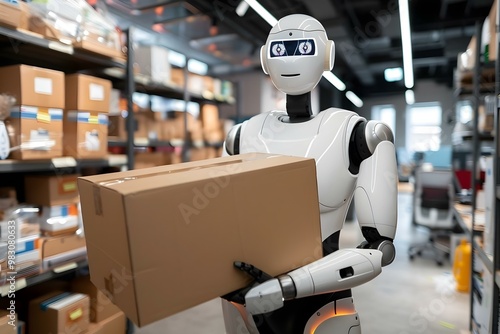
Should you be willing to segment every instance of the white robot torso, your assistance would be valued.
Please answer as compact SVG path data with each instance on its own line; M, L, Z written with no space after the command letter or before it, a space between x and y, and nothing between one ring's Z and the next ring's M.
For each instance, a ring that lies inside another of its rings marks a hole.
M360 321L354 306L350 289L371 280L380 274L382 267L391 263L395 255L393 243L397 218L397 171L392 131L385 125L375 121L367 121L352 111L330 108L313 116L310 100L311 92L319 82L324 71L333 69L335 47L319 21L307 15L296 14L283 17L271 30L265 45L261 49L261 61L263 72L269 75L274 85L287 96L287 110L260 114L233 128L229 133L224 144L224 155L257 152L315 158L316 164L324 257L278 277L261 279L261 275L255 275L259 270L250 265L235 261L235 266L253 276L259 283L229 294L222 298L225 325L228 333L319 334L361 334ZM350 202L354 197L356 216L366 241L355 248L338 249L338 240Z
M259 152L307 157L315 159L317 170L318 188L322 227L322 239L341 229L356 183L357 176L350 173L348 169L350 163L348 151L351 134L354 125L363 119L354 112L333 108L321 112L315 117L306 122L296 123L284 122L288 115L282 111L274 111L259 115L242 124L239 141L239 153Z

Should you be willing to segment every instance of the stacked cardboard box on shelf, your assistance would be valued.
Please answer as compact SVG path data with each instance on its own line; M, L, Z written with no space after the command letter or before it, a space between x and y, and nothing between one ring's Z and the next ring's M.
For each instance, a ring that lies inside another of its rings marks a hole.
M45 295L31 300L29 304L29 317L28 322L29 334L66 333L76 333L80 334L85 332L89 327L89 307L90 301L88 296L80 293L73 293L61 291L54 291Z
M62 146L63 128L62 119L65 102L64 81L64 73L57 71L26 65L14 65L0 68L0 92L13 96L17 100L9 118L5 121L9 132L12 152L9 157L15 159L45 159L62 156Z
M111 82L107 80L86 75L80 74L74 74L65 76L66 105L63 126L64 130L63 147L64 156L71 156L79 159L92 158L104 158L107 154L108 119L107 114L109 110L111 90Z
M0 26L6 26L10 28L15 28L28 29L29 14L28 5L24 2L12 2L0 1Z
M42 261L42 269L47 270L55 268L66 263L84 260L86 257L86 248L85 239L80 235L74 234L80 228L77 207L79 199L78 191L76 181L77 175L29 175L25 177L26 197L26 201L31 204L38 206L40 209L38 220L41 236L37 242L37 246L40 252Z

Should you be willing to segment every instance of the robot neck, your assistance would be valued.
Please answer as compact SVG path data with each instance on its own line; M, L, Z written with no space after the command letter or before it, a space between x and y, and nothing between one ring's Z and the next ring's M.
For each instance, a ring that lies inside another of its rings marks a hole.
M290 120L290 122L295 122L306 121L312 118L311 97L311 92L299 95L292 95L286 94L286 110Z

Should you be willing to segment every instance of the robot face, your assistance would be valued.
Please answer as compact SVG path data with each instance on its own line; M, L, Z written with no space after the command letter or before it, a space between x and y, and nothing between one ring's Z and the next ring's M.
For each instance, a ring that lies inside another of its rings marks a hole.
M331 43L328 39L324 29L318 21L311 17L299 14L293 14L282 19L272 29L266 42L261 51L261 60L263 67L265 73L269 75L275 87L286 94L295 95L303 94L312 91L321 78L324 70L331 70L325 68L325 60L333 65Z

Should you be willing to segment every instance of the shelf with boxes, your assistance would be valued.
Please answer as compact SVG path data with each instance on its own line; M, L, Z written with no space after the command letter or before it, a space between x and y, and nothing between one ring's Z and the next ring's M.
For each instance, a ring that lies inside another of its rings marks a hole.
M470 328L474 334L499 333L499 289L500 285L498 271L500 267L500 232L495 223L495 216L500 213L499 201L496 195L498 184L498 141L496 137L499 129L498 113L500 86L498 78L500 67L498 56L499 31L498 20L499 10L497 1L495 1L488 16L484 22L477 22L475 33L466 51L458 57L458 70L456 76L457 98L471 100L470 108L463 108L468 114L468 126L460 123L459 116L454 132L461 133L463 138L470 138L469 148L470 176L471 203L468 218L470 227L469 232L472 248L471 269L471 280L472 284L470 304ZM483 149L486 141L490 147L491 151L484 155ZM457 215L459 223L461 214Z
M89 32L96 28L96 22L91 22L98 14L94 11L81 8L77 10L67 11L66 14L78 15L79 11L86 10L86 22L81 22L78 27L73 27L73 35L61 33L55 27L54 15L59 21L59 28L64 15L63 11L68 9L66 3L56 0L52 0L45 3L45 9L49 8L56 9L57 13L52 11L52 15L44 17L44 13L39 4L20 2L11 3L1 0L0 5L0 42L3 46L1 55L2 63L7 64L17 63L21 57L26 64L74 72L81 69L95 68L95 66L124 68L126 61L125 57L121 49L119 32L110 28L107 22L104 27L97 27L102 30L103 36L100 40L108 43L100 43L98 37Z

